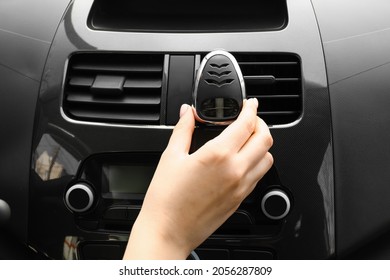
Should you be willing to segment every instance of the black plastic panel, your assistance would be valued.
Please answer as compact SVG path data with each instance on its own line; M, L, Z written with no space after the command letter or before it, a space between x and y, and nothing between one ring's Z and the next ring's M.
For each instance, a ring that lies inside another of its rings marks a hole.
M18 260L37 259L41 258L37 255L25 245L21 243L15 235L5 231L4 228L0 228L0 260Z
M390 64L330 86L331 96L334 122L335 152L335 160L339 163L336 167L337 197L337 234L340 254L345 254L363 245L383 232L389 229L390 219L389 209L390 191L388 184L390 180L389 166L390 158L390 132L389 128L390 120L390 114L388 106L390 102Z
M166 124L171 125L175 125L179 119L179 114L180 106L185 103L191 105L192 103L192 98L193 82L195 66L195 55L171 55L170 58L168 78L167 103L167 117Z
M207 1L203 0L190 3L178 0L172 1L132 1L110 0L96 0L90 16L89 23L90 28L100 30L137 31L160 32L210 32L243 31L261 31L278 30L283 29L286 25L288 20L286 2L285 0L263 1L254 2L245 0L238 4L228 3L221 3L217 1Z
M331 0L326 1L312 0L317 17L322 37L330 87L330 97L332 114L335 164L335 188L337 255L344 257L364 246L385 232L389 230L390 218L389 206L390 196L389 186L390 176L389 172L390 152L390 113L388 104L390 104L390 20L389 15L390 1L361 1L347 0L343 1ZM380 246L376 245L376 252L365 255L369 258L388 253L388 246L384 241L383 252L380 252Z
M22 240L27 240L28 195L31 149L31 142L32 136L36 101L38 96L39 84L35 81L28 78L0 65L0 76L2 80L0 90L0 114L2 118L0 125L1 134L0 143L0 176L1 180L0 193L0 198L8 203L11 209L11 217L5 226L10 228L12 232Z
M54 1L42 0L32 1L17 0L13 1L0 1L0 35L1 39L0 50L0 64L14 70L22 75L26 76L39 82L42 74L47 54L59 23L64 12L71 0L64 0ZM44 20L42 20L42 10L50 11L50 13L45 13Z
M121 259L124 253L126 246L126 242L110 241L109 242L95 241L91 242L85 241L81 242L78 248L78 252L82 259L97 260L112 260Z
M324 50L327 63L329 84L331 84L346 79L390 62L390 23L389 15L390 5L390 1L383 1L375 2L368 0L355 1L353 0L342 0L344 1L332 0L325 1L317 0L312 0L316 13L324 45Z
M28 258L16 243L16 241L26 242L28 238L27 234L29 191L29 181L31 157L31 148L34 126L35 109L43 70L50 46L62 16L70 0L49 1L45 0L30 1L17 0L13 1L0 1L0 116L1 120L0 125L1 136L0 143L0 177L1 181L0 190L0 198L7 202L11 209L11 219L0 229L3 233L5 227L12 236L9 240L5 235L0 236L1 258ZM51 11L44 14L44 20L42 20L42 10ZM17 256L18 251L21 255Z

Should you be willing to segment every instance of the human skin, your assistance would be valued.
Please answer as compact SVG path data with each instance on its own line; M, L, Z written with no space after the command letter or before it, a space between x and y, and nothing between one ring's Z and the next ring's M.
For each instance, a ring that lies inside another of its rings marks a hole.
M180 112L180 119L174 129L168 145L161 158L144 200L141 211L132 229L127 246L124 259L186 259L190 252L206 239L234 213L241 203L252 191L258 182L270 168L273 163L273 157L268 151L274 142L267 125L257 115L258 99L244 100L243 108L238 118L219 135L205 144L194 153L189 153L193 133L195 126L195 117L194 110L188 105L182 105Z

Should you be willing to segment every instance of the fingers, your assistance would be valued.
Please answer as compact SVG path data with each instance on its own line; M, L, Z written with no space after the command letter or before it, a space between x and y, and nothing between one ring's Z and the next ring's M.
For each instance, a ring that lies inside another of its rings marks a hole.
M192 136L194 129L195 125L195 121L193 112L190 106L186 104L183 104L180 110L180 118L174 129L168 144L167 149L175 152L184 153L188 154L191 144Z
M254 132L239 152L237 156L238 156L238 160L251 167L257 164L261 160L271 147L273 143L273 140L268 127L265 122L261 118L257 118L256 126Z
M242 148L237 155L237 161L239 165L247 167L248 173L246 174L245 181L247 182L246 186L243 190L245 197L251 193L255 187L257 183L268 171L272 167L273 163L273 156L267 151L272 147L273 143L273 139L270 133L270 131L266 123L262 119L258 118L254 132Z
M247 141L253 133L256 127L257 117L257 112L258 102L256 98L252 98L244 101L243 108L241 112L236 121L235 121L230 125L217 137L214 140L218 146L221 144L225 145L225 148L229 150L233 153L238 152L241 148Z
M248 183L249 188L245 190L245 196L249 195L253 190L255 187L257 183L268 171L272 166L274 161L273 157L268 151L262 158L249 172L246 177L246 179Z

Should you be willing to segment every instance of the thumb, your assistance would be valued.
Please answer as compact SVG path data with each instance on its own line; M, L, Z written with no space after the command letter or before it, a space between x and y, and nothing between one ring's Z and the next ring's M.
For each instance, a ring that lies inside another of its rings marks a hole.
M195 124L195 120L193 112L191 106L187 104L182 104L180 111L180 118L174 129L168 144L167 149L172 150L176 152L184 153L188 154L191 145L192 135L194 130Z

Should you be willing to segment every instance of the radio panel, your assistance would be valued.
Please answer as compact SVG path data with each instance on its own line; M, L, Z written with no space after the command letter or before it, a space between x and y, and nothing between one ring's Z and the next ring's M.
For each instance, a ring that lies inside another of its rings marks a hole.
M144 196L151 181L161 155L160 153L129 153L117 154L113 153L93 156L87 159L81 166L76 179L67 188L64 201L70 211L74 214L78 227L83 230L97 230L111 232L129 232L141 209ZM291 192L280 183L274 166L259 183L255 189L244 201L237 211L214 233L214 237L222 238L234 236L242 236L264 238L277 235L282 228L283 222L291 208L292 202ZM71 199L73 192L77 192L74 199Z

